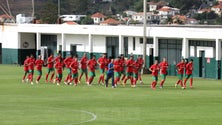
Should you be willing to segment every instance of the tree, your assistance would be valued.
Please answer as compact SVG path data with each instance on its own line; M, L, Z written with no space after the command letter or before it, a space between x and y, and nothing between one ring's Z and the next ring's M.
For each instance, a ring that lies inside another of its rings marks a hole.
M57 22L58 16L58 10L57 12L58 8L56 3L55 5L55 3L51 1L52 2L49 2L44 5L42 10L40 14L40 17L43 22L44 23L55 24Z
M81 24L93 24L94 23L92 18L89 16L86 17L81 20Z
M165 0L167 1L171 4L169 5L180 9L181 9L181 13L184 14L185 14L190 10L188 9L197 8L195 9L199 8L202 2L201 0Z

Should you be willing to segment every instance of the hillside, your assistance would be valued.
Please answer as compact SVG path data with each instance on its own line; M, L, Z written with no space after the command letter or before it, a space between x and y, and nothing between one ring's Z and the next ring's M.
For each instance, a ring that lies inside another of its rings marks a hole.
M18 14L26 14L27 16L31 16L32 12L32 0L7 0L9 1L9 5L11 10L12 15L14 16ZM35 9L36 13L39 13L41 6L45 5L43 4L48 0L35 0ZM5 8L7 8L7 5L6 0L0 0L0 5ZM0 14L4 14L4 12L0 7Z

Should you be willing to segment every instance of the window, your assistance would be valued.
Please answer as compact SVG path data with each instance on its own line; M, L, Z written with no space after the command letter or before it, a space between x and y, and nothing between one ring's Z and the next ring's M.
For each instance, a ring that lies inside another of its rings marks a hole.
M133 38L133 50L135 50L136 43L135 38L134 36Z

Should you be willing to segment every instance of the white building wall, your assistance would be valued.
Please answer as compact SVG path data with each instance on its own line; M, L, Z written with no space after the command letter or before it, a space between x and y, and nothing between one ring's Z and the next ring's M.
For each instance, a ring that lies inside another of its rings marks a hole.
M36 47L35 42L35 34L31 33L21 33L20 36L20 43L19 47L22 49L35 49L35 45ZM28 43L28 47L27 45Z
M3 26L5 25L1 26L0 25L1 29L0 27L1 31L0 32L1 36L0 40L2 41L0 41L2 44L2 48L7 48L16 49L20 47L19 45L20 45L18 40L19 36L18 37L17 27L11 26Z

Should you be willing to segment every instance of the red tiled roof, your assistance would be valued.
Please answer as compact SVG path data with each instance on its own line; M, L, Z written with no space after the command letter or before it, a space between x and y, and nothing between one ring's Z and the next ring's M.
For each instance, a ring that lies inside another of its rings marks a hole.
M114 19L110 18L100 23L103 24L116 25L120 24L120 22Z
M94 18L92 17L102 18L106 18L106 16L101 13L98 12L94 14L90 17Z
M2 14L4 15L0 15L0 18L4 18L11 19L12 17L6 14Z
M158 10L160 11L169 11L173 9L169 7L168 7L163 7Z
M64 22L63 24L72 25L80 25L78 23L71 21L66 21L68 22Z
M212 8L222 8L222 5L215 5L217 6L213 6Z

